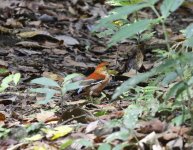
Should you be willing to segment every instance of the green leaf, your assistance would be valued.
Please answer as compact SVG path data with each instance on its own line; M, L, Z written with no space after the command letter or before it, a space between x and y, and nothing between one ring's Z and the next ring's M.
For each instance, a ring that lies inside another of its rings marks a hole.
M13 81L15 85L17 85L21 77L21 74L19 73L17 73L13 75Z
M0 67L0 75L3 74L8 73L10 71L6 68L2 67Z
M8 87L9 86L9 82L10 84L13 80L13 74L12 74L8 76L3 79L1 85L3 87Z
M128 130L124 129L122 129L122 130L111 134L107 136L107 139L106 137L105 142L109 143L117 139L125 141L126 140L127 140L130 133Z
M37 104L46 104L53 100L52 98L56 93L53 91L49 91L51 92L46 93L46 95L45 99L37 102Z
M41 140L44 136L40 134L36 134L36 135L31 136L33 137L25 138L24 140L32 142L35 141Z
M68 139L68 140L61 144L60 146L60 150L64 150L72 144L74 140L70 139Z
M138 118L140 114L141 114L143 110L140 106L134 105L129 105L131 106L127 106L129 107L124 111L123 122L126 127L131 130L135 128L137 121L138 123Z
M61 93L58 91L53 89L47 88L34 88L29 90L31 91L29 92L41 93L45 94L45 99L37 102L39 104L45 104L49 103L52 99L52 97L57 93Z
M98 150L111 150L111 145L107 143L103 143L99 146Z
M31 81L31 83L38 84L46 86L61 87L58 85L58 83L51 79L45 77L42 77L34 79Z
M112 150L122 150L127 146L130 144L124 142L124 143L119 144L115 146Z
M8 89L8 86L3 86L1 87L0 85L0 92L2 92L6 90L7 87Z
M52 136L51 140L55 140L68 134L74 130L72 129L74 128L65 125L61 126L55 127L53 133L52 131L53 136Z
M193 23L191 23L184 31L184 33L187 39L188 38L189 38L193 36Z
M106 2L109 4L115 6L120 6L133 5L143 2L145 1L143 0L110 0Z
M172 88L170 88L169 92L167 92L165 99L166 100L167 100L172 97L178 98L177 97L177 93L179 96L179 91L182 91L187 87L184 82L180 82L176 83Z
M173 12L177 9L179 9L177 8L181 6L180 5L185 1L183 0L164 0L160 8L162 16L165 18L166 18Z
M132 88L139 83L146 80L152 76L162 72L165 70L170 69L168 68L172 67L176 65L176 60L172 59L170 60L168 60L164 62L159 66L155 68L154 68L150 71L145 73L139 74L134 77L129 79L126 81L120 86L116 89L114 95L113 93L112 99L116 99L118 96Z
M189 38L184 41L183 45L189 47L193 47L193 36Z
M78 144L78 145L85 146L85 149L91 147L93 147L93 144L90 140L86 139L79 139L74 142Z
M143 31L148 29L153 22L155 22L155 20L149 19L144 19L146 20L141 20L136 22L132 24L127 24L121 27L120 30L115 33L112 37L109 43L109 46L111 46L127 38L133 37L135 34L143 32Z
M64 83L74 78L79 77L83 77L83 75L82 74L74 73L72 74L67 75L64 79Z
M59 94L57 93L61 93L58 91L53 89L47 88L34 88L30 89L30 92L39 93L44 93L42 94L52 92Z
M126 6L120 7L115 9L110 12L108 16L99 20L99 24L95 26L94 30L92 31L96 31L100 29L101 28L108 28L109 24L112 24L112 22L119 19L123 19L127 17L127 15L128 15L136 11L146 7L150 7L149 4L138 4L140 5Z
M163 86L167 86L168 84L176 79L178 75L176 72L170 72L170 74L169 72L163 80L162 83Z
M82 84L82 81L78 81L76 82L70 83L65 86L67 92L68 91L75 90L81 88L82 87L81 82Z
M187 120L191 118L190 114L186 113L188 114L183 114L176 117L172 119L171 123L172 121L172 125L173 124L176 126L180 126L181 125Z

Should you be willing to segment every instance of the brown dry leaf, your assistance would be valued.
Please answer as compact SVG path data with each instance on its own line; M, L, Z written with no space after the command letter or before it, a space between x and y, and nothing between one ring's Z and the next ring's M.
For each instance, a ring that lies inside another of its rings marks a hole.
M5 34L11 34L12 32L12 30L8 28L1 26L0 27L0 33Z
M13 28L22 28L23 26L21 22L12 18L8 19L7 18L6 25Z
M0 121L5 121L6 117L5 112L2 112L1 110L0 115Z
M128 77L133 77L137 75L137 71L133 69L130 69L129 72L124 73L121 75Z
M55 42L59 42L59 40L50 35L51 34L45 31L41 31L37 30L35 31L25 31L18 34L16 35L19 37L23 39L32 39L39 42L40 41L46 41Z
M36 114L36 117L39 122L45 122L49 119L55 115L55 113L51 111L45 111L41 110L41 112Z
M166 124L157 119L153 119L155 120L152 120L148 122L146 122L140 123L140 127L137 131L141 133L144 133L145 134L153 132L153 131L157 133L160 133L164 131Z
M188 8L192 10L193 10L193 2L191 1L184 1L184 3L182 5L183 7Z
M183 136L185 134L186 134L191 131L191 128L185 127L179 127L175 126L177 127L174 126L169 129L174 133L178 133L176 134Z
M59 49L55 48L50 50L52 51L52 52L57 55L64 55L69 53L65 50L63 49Z
M62 114L60 121L61 122L68 122L77 120L75 121L79 122L86 123L90 121L95 121L96 118L89 112L85 110L78 107L73 107L75 108L70 108L65 110Z
M27 48L41 49L48 48L48 47L41 46L38 42L24 41L20 42L19 42L14 45L19 46L21 46Z
M65 78L60 75L56 74L52 72L43 72L42 76L49 78L56 81L63 82L64 79Z
M64 62L61 63L63 63L67 66L71 66L78 67L88 68L88 67L85 63L81 62L77 62L69 58L64 59Z
M90 51L96 53L101 54L105 53L108 49L105 47L99 46L95 46L93 47L92 47Z
M51 35L47 32L45 31L41 31L35 30L37 31L25 31L18 34L16 35L18 36L25 39L26 38L30 38L40 35L49 36Z
M169 141L178 137L179 135L177 133L169 132L165 132L167 133L163 133L162 137L159 137L165 141Z
M41 44L48 48L56 48L63 45L63 42L58 42L52 43L54 42L50 42L46 40L44 43Z

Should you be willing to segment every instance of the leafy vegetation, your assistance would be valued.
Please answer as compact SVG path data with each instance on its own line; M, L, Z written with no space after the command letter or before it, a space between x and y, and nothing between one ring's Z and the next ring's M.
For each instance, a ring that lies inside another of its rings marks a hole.
M45 94L45 99L38 102L40 104L46 104L50 102L55 94L60 94L62 104L63 103L65 103L64 97L67 92L70 91L75 90L81 88L81 85L80 85L82 81L80 81L72 82L72 79L76 77L80 77L80 74L78 74L74 73L74 74L67 75L64 79L64 81L61 86L55 81L51 79L45 77L37 78L31 81L31 83L36 84L43 86L43 88L32 88L31 91L32 92Z

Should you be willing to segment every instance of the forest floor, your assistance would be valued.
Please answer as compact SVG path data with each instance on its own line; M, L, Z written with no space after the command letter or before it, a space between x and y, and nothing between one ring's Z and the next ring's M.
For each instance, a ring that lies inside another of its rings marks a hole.
M192 149L192 144L193 137L190 133L190 126L185 124L182 126L174 126L170 124L171 120L178 115L177 112L165 112L164 117L163 114L156 112L155 116L151 118L143 118L144 114L139 118L141 118L132 134L126 137L122 136L120 140L114 139L112 141L110 135L119 137L115 133L122 130L121 126L113 126L114 122L122 118L124 114L124 110L135 100L136 104L138 99L133 100L131 96L123 96L112 101L111 98L116 88L123 82L139 73L146 72L158 64L159 64L153 50L166 48L163 38L163 32L160 24L155 28L156 36L143 44L142 54L144 57L141 67L130 71L128 64L134 62L136 52L138 53L136 40L129 40L107 49L108 38L98 38L92 31L95 25L100 18L106 16L111 7L102 0L98 1L94 0L85 1L83 0L61 1L35 1L0 0L0 80L13 73L21 73L21 79L17 86L12 85L0 94L0 150L4 150L8 149L13 150L19 149L32 150L83 149L97 149L101 143L108 143L113 147L120 146L116 149L122 149L121 146L130 149L137 149L141 146L144 150L149 148L148 139L152 145L169 149L175 148L180 149ZM68 92L63 99L66 104L62 104L61 95L56 95L53 100L46 104L38 104L37 102L45 98L41 95L29 92L33 85L29 81L41 77L47 77L61 84L65 76L74 73L81 73L87 76L92 73L95 67L102 62L109 62L109 67L114 73L112 80L106 87L100 97L88 97L80 95L75 92ZM193 22L193 5L184 5L172 14L168 19L166 23L167 30L172 44L183 39L182 35L180 31L186 28L189 24ZM150 18L154 16L153 12L148 10L139 11L140 16ZM103 150L108 149L108 145L104 145ZM140 87L146 86L145 82ZM168 88L165 86L162 92ZM130 16L132 20L135 16Z

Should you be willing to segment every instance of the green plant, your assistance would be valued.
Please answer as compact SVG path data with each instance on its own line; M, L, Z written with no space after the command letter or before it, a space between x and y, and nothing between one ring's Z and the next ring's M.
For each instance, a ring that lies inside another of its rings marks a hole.
M128 38L133 38L137 35L141 34L145 31L149 29L153 29L151 27L161 22L164 33L166 43L168 51L170 50L170 47L168 38L165 26L165 21L169 15L173 12L182 4L184 0L177 0L173 1L169 0L164 0L160 8L161 14L158 11L155 6L155 4L159 1L157 0L132 0L128 1L124 0L108 0L108 3L118 7L109 12L108 16L99 20L99 22L96 26L94 30L95 32L97 31L101 32L99 35L100 37L109 36L111 37L109 42L109 46L115 45L115 44ZM138 11L145 8L149 8L156 14L157 18L147 19L142 19L138 18L137 11ZM131 13L136 13L136 19L135 21L130 23L127 18ZM117 21L120 20L125 23L119 24L114 23ZM140 40L140 38L137 39Z
M30 91L32 92L45 94L45 99L38 102L40 104L45 104L51 101L55 94L60 94L62 102L64 102L64 97L67 92L73 90L81 88L81 85L80 85L82 81L80 81L72 82L72 79L78 77L80 77L80 74L78 74L74 73L74 74L67 75L64 79L64 81L61 86L60 84L55 81L51 79L44 77L37 78L31 81L31 83L41 85L39 86L44 86L40 88L32 88Z
M18 82L19 83L21 76L21 74L19 73L14 73L16 74L11 74L6 77L1 81L0 88L0 92L4 92L7 88L14 86L14 87L17 86Z
M9 129L3 128L1 125L0 127L0 139L3 139L7 137L11 130Z

